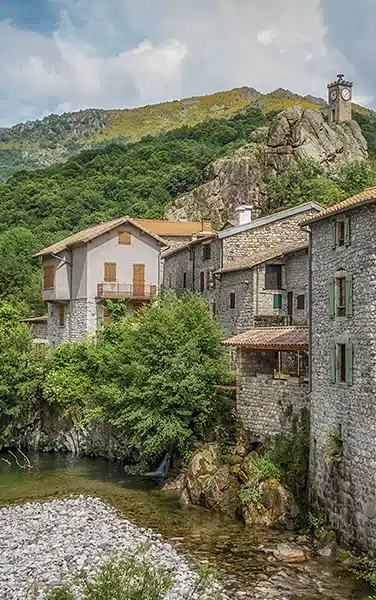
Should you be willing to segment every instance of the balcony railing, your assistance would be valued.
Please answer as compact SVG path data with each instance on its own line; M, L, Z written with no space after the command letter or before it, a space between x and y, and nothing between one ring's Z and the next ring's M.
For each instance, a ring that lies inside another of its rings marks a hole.
M97 294L98 298L109 299L118 299L122 298L140 300L148 300L154 298L157 293L157 285L145 284L141 282L136 284L122 284L110 282L105 282L97 285Z

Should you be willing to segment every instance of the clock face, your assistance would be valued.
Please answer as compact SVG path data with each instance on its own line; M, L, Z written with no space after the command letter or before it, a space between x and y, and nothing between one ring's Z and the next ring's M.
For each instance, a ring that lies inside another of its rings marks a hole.
M351 97L351 93L349 89L348 88L344 88L342 91L342 98L346 101L348 101Z
M337 97L337 90L332 90L330 94L330 97L331 101L335 101Z

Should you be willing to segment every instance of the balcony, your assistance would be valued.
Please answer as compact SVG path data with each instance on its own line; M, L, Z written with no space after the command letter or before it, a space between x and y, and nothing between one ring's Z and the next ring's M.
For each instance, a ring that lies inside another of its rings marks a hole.
M97 285L97 297L103 299L118 299L123 298L129 300L149 300L155 297L157 293L157 286L155 285L141 283L131 284L121 284L113 282L105 282Z

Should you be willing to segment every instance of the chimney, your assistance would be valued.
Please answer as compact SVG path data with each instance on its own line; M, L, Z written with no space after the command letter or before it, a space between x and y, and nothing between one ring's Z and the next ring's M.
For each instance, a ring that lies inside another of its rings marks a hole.
M201 232L209 233L212 231L211 224L211 219L209 218L202 218L201 221Z
M242 205L237 208L236 211L238 214L238 221L239 225L243 225L252 222L252 206L250 205Z

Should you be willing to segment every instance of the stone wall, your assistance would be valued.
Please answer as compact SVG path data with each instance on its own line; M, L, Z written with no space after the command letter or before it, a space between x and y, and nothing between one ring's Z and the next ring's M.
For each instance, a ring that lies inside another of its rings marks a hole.
M315 211L307 211L306 213L302 213L270 223L259 228L251 229L223 239L223 262L224 266L243 260L246 255L248 257L255 256L259 253L263 253L273 247L296 242L298 244L308 242L307 233L300 227L300 223L310 214Z
M99 306L95 299L80 299L72 301L72 318L70 315L71 303L64 303L65 311L65 322L64 326L60 326L60 303L48 302L47 338L50 344L54 347L70 341L80 341L88 335L94 334L97 330L100 311Z
M43 320L39 321L35 321L27 323L33 332L36 338L41 339L47 339L47 321L41 321Z
M33 416L27 429L23 432L19 442L22 448L30 450L67 452L92 456L99 456L112 459L125 459L130 457L130 452L121 440L117 431L109 425L98 421L83 425L81 421L82 417L79 413L70 413L69 417L64 415L64 410L51 409L48 404L44 404Z
M297 377L290 377L286 379L275 379L272 374L277 364L277 357L275 352L256 353L244 351L237 349L237 412L244 427L254 440L262 442L281 436L287 436L292 435L297 421L301 416L303 410L309 412L309 387L307 382Z
M376 333L376 251L375 247L376 231L376 206L349 211L352 238L350 245L333 249L331 231L334 217L312 224L312 382L311 405L311 486L313 502L324 509L333 527L341 532L345 541L357 544L363 551L376 552ZM328 312L328 280L340 269L353 276L353 317L331 317ZM329 352L331 344L340 344L353 343L353 383L331 383ZM330 432L335 432L342 441L342 456L332 459Z
M292 324L301 326L308 324L309 306L308 283L309 281L309 267L308 250L307 250L287 256L285 262L285 284L286 290L293 293L293 305ZM304 296L304 309L298 309L297 304L297 297L302 295ZM287 297L285 300L287 304Z
M184 290L183 283L183 274L186 273L186 289L189 291L193 291L193 274L192 253L187 247L175 253L170 256L166 256L163 260L163 288L178 291Z
M236 271L226 273L221 276L221 280L217 285L218 290L217 305L217 317L226 337L228 338L240 332L245 331L253 326L254 307L253 294L253 282L252 269ZM230 294L235 292L235 308L230 308Z

